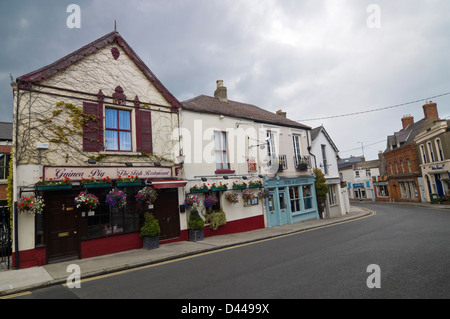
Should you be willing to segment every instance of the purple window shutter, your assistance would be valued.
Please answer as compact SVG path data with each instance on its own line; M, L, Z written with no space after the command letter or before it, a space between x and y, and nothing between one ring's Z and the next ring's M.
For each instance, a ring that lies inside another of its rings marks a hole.
M137 151L148 153L152 153L152 136L151 115L150 111L141 110L137 109L136 112L136 120L137 124L136 130L137 140L136 138L137 144Z
M102 151L104 147L103 138L103 113L102 104L96 104L87 102L83 102L83 112L87 115L93 115L98 118L95 120L89 119L83 128L83 150L89 152L95 152Z

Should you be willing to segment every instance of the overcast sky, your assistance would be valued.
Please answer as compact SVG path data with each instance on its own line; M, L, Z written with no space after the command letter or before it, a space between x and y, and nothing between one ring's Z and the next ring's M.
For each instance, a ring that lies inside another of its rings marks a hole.
M228 99L256 105L273 112L279 109L286 111L289 118L312 127L323 125L339 149L341 157L362 156L362 145L367 160L376 159L378 150L385 150L387 136L401 129L401 118L406 114L412 114L417 121L423 118L422 101L380 111L311 121L306 119L335 116L387 107L424 99L450 92L450 0L387 0L383 1L345 0L164 0L46 1L0 0L0 38L2 42L0 53L0 121L12 121L13 100L10 75L15 78L51 63L114 30L114 20L117 20L117 30L168 89L181 101L203 94L212 96L218 79L222 79L228 91ZM437 103L440 118L450 118L450 94L431 99ZM66 21L73 12L67 12L67 7L73 3L81 8L80 28L69 28Z

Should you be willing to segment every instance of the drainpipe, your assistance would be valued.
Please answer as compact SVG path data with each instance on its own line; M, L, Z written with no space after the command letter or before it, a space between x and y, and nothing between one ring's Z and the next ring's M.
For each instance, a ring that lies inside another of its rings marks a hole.
M314 157L314 168L317 168L316 157L315 155L311 153L311 148L310 144L309 139L310 134L307 134L307 146L308 144L307 149L309 154L313 157Z
M19 270L19 255L18 232L18 218L16 201L17 197L17 167L18 133L18 119L20 100L20 91L19 84L16 79L16 107L14 116L15 120L14 127L15 131L14 138L15 140L13 144L13 175L12 184L13 182L12 188L13 214L14 224L13 222L14 239L15 261L15 268Z

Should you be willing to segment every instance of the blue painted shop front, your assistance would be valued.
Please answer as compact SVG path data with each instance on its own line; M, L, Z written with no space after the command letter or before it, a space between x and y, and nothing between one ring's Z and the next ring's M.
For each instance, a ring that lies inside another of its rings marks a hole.
M283 178L278 176L272 179L265 178L264 183L264 187L269 190L270 195L266 200L266 210L268 227L294 223L311 219L319 219L314 181L314 176L310 176L290 178Z

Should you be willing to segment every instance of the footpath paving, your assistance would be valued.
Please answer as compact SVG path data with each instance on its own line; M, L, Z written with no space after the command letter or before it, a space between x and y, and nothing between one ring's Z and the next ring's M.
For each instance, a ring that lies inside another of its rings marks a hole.
M357 219L368 217L374 214L371 210L355 206L351 206L349 214L337 217L308 221L239 233L208 237L201 241L197 242L183 241L165 244L154 250L137 249L103 256L74 260L24 269L0 271L0 296L5 296L55 284L64 284L72 273L67 267L73 263L80 267L81 279L97 276L140 267L204 253L263 240L287 235Z

